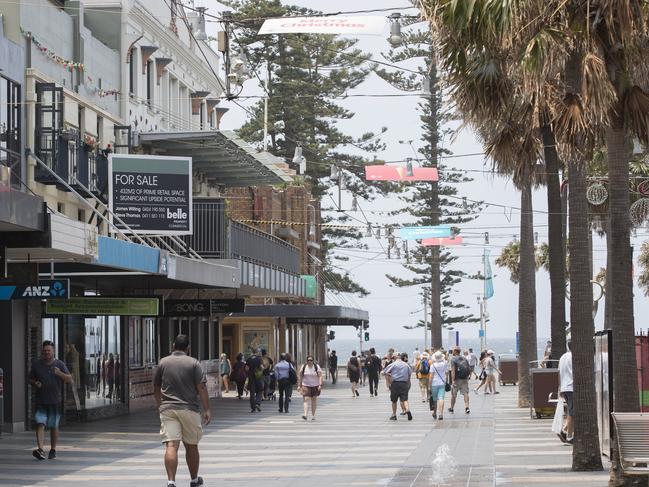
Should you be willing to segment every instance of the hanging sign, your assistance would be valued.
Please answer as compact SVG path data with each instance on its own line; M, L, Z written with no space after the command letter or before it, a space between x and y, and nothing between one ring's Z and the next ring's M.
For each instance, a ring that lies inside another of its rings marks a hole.
M195 300L165 300L165 316L173 317L194 316L209 316L215 314L225 314L245 311L245 299L197 299Z
M463 238L459 236L448 238L428 238L422 239L421 245L425 246L446 246L461 245L463 242Z
M174 157L143 155L109 154L109 209L133 231L139 234L174 235L183 235L192 234L192 159L188 157ZM128 232L127 228L120 222L113 218L114 225L124 232Z
M382 16L337 16L299 17L289 17L269 19L265 20L257 35L302 33L327 34L383 35L386 24L386 17Z
M399 237L404 240L415 240L433 238L445 238L451 236L451 230L450 226L422 226L420 227L403 227L399 229Z
M413 167L413 176L407 176L407 171L406 167L400 166L378 165L365 166L366 180L371 181L430 181L434 182L439 180L438 170L435 168Z
M62 279L50 280L40 279L37 285L29 284L7 285L0 285L0 301L31 299L60 298L67 299L69 296L69 279Z
M129 298L107 297L75 297L68 299L48 299L46 302L46 315L89 315L96 316L100 315L113 316L158 316L162 308L160 304L161 298Z

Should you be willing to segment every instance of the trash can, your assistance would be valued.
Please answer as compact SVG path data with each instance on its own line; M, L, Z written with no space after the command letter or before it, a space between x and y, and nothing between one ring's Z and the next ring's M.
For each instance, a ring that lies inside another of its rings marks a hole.
M0 435L1 437L3 432L4 426L4 373L2 368L0 368Z
M530 368L530 386L531 390L530 411L530 417L540 419L543 417L549 417L553 416L556 408L556 403L549 402L550 394L556 398L556 394L559 388L559 373L558 369L536 368Z
M511 384L516 385L518 381L518 357L514 354L501 354L498 359L499 369L501 373L499 380L501 385Z

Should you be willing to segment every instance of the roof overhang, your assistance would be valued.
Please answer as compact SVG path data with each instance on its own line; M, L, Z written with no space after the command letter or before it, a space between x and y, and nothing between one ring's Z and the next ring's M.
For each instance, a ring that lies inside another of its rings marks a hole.
M272 317L285 318L288 325L289 324L320 325L325 326L361 326L369 322L369 312L360 309L340 306L322 305L286 305L278 304L276 305L246 305L246 311L243 313L235 313L230 316L237 317Z
M234 187L279 184L293 181L295 174L284 160L266 152L259 152L231 131L197 131L195 132L151 132L138 134L139 145L147 152L157 155L180 156L192 156L194 172L202 173L210 183Z

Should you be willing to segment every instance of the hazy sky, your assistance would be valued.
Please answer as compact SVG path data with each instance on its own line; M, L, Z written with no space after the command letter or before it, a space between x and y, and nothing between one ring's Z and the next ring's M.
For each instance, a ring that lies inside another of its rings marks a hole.
M503 247L518 234L520 195L506 179L495 177L488 170L490 166L481 155L454 158L446 162L459 169L468 170L475 181L459 185L461 196L493 204L484 208L477 219L461 227L466 245L452 249L459 258L454 265L470 274L482 269L483 235L487 230L490 235L491 264L495 275L494 283L495 295L487 302L490 321L488 332L490 337L513 338L517 329L517 311L518 289L509 279L509 273L496 267L494 262ZM387 260L376 238L365 238L369 251L341 251L350 261L339 264L351 272L358 281L372 293L366 298L347 296L327 296L327 304L338 304L363 308L370 312L370 330L372 338L419 337L422 333L421 329L411 331L402 328L423 318L422 304L418 288L393 288L384 274L389 273L405 277L409 275L397 259ZM378 131L383 125L389 128L383 139L388 144L385 153L376 156L385 160L400 160L414 156L411 148L398 141L414 140L415 147L419 146L420 129L417 108L418 97L395 98L350 98L340 103L357 114L351 120L340 123L340 127L356 135L369 131ZM291 3L327 12L400 7L409 5L408 1L368 0L297 0ZM543 269L537 273L537 324L539 337L549 337L549 276ZM404 205L394 196L360 204L371 223L399 222L389 218L383 213ZM466 280L453 292L453 300L471 305L471 312L478 314L477 296L482 294L483 282ZM446 139L443 145L456 155L480 153L482 148L470 131L465 131L451 141ZM535 228L540 243L547 241L547 208L544 190L534 194ZM381 61L381 52L388 51L387 34L381 37L365 36L359 38L359 47ZM398 92L373 74L353 92L373 95ZM246 112L230 102L230 110L222 120L222 129L236 129L246 120ZM606 254L605 241L594 236L594 270L605 266ZM647 311L647 300L636 287L636 329L648 327L637 318ZM478 327L475 323L456 326L462 337L478 337ZM340 327L336 329L336 338L355 338L355 329ZM245 84L243 95L262 94L254 80ZM648 232L643 228L633 242L637 253ZM602 328L603 301L595 326ZM343 208L351 208L348 197L343 203ZM202 2L215 12L214 4ZM331 201L324 200L323 207L330 206ZM364 219L360 212L352 216ZM387 240L380 242L387 248ZM508 209L493 205L506 205Z

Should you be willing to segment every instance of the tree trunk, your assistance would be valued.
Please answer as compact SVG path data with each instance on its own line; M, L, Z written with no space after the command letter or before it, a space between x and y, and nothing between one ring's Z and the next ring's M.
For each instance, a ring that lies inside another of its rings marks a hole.
M551 301L551 339L552 345L551 360L558 360L566 350L566 320L565 255L565 245L563 236L562 207L559 173L560 163L556 149L556 141L552 127L548 124L541 123L541 131L543 139L546 171L546 178L548 209L548 224L549 266ZM556 367L557 363L555 361L552 366Z
M440 248L434 245L431 249L432 254L431 275L431 346L433 350L441 348L442 344L441 301L441 289L440 282L441 278L440 259Z
M524 176L524 185L521 190L520 251L518 320L520 347L518 361L518 372L519 390L518 403L519 407L529 407L530 401L530 383L529 376L530 362L537 360L536 312L535 263L532 193L531 178L528 171Z
M588 206L586 198L586 167L580 160L571 160L569 166L569 222L570 282L571 297L570 304L571 340L574 399L574 440L572 469L577 471L602 470L602 466L598 434L594 377L593 342L594 328L592 316L593 291L591 281L592 277L590 264Z
M613 382L614 412L632 412L639 411L639 402L635 350L635 338L633 306L632 251L630 244L630 224L629 169L630 145L625 133L623 117L624 111L622 103L618 103L611 112L610 117L611 122L606 132L606 142L608 157L609 187L610 255L611 260L607 262L607 271L610 275L610 288L608 292L611 308L612 343L614 352L613 373ZM612 462L609 486L624 486L647 485L646 479L622 476L616 441L612 441ZM616 431L611 431L613 439Z

